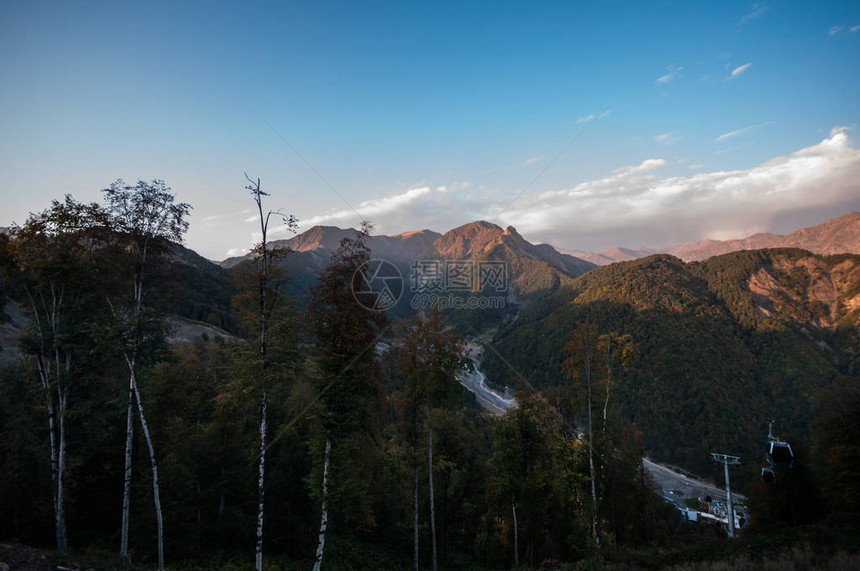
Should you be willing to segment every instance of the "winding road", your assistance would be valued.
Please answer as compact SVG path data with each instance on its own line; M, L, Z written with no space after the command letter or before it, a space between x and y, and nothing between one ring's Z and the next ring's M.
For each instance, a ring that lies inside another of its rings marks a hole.
M460 383L476 396L479 403L492 414L498 416L502 415L510 408L516 406L516 400L494 390L489 388L486 384L486 378L484 374L478 370L479 363L477 363L474 372L464 372L459 379Z
M676 501L679 505L683 505L683 499L710 496L716 498L725 499L725 488L700 479L682 474L667 466L653 462L647 458L643 458L643 465L651 475L655 483L662 491L663 495ZM477 400L487 411L496 416L501 416L509 409L516 406L516 400L488 387L486 383L486 376L479 370L480 362L480 349L477 349L477 356L474 360L475 368L473 372L464 372L459 379L460 383L476 396ZM746 498L743 494L733 493L733 499L739 503L746 503Z

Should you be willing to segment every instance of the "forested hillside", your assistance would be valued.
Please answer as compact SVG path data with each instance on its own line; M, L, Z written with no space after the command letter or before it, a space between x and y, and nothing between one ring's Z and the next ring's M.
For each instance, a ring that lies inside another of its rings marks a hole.
M494 421L457 380L471 366L465 340L433 304L398 323L358 302L353 280L370 259L368 228L343 236L302 305L288 295L285 251L267 248L265 223L262 243L229 273L180 246L190 205L178 202L161 180L127 185L121 179L104 190L105 203L81 204L69 195L3 236L3 297L16 308L17 346L14 362L0 371L0 537L55 548L60 557L75 549L97 551L160 570L176 560L208 568L283 565L368 568L507 566L553 559L579 561L612 556L618 549L665 539L676 522L671 508L663 506L644 476L636 428L620 420L614 408L597 425L580 426L574 412L599 406L571 391L562 399L522 393L517 411ZM478 237L481 248L435 253L506 262L512 269L512 299L556 288L569 274L543 258L565 265L571 261L527 243L512 230L479 223L460 231ZM169 322L181 318L228 329L236 335L199 335L189 342L170 337ZM260 181L248 181L262 220L267 220ZM587 367L591 357L571 365L571 385L585 387L577 367Z
M434 303L384 312L361 303L354 282L373 256L369 227L332 236L323 228L291 243L299 252L267 247L266 238L247 258L223 269L181 246L188 210L162 182L116 183L104 190L105 204L82 204L68 196L0 237L4 343L15 343L0 377L0 537L55 549L59 557L78 549L149 567L236 568L490 568L615 562L622 567L663 567L688 534L722 535L720 528L682 524L676 510L657 496L642 462L643 453L707 474L709 451L741 455L752 473L762 457L768 418L797 449L797 464L768 489L749 489L754 529L769 530L813 524L829 513L833 525L853 530L852 499L860 487L852 470L859 446L842 426L860 410L857 385L860 303L860 255L821 256L794 249L739 252L692 264L666 254L597 268L484 222L465 225L437 238L427 232L382 239L385 245L408 242L407 254L387 253L407 272L409 255L440 262L495 263L506 270L502 283L456 291L460 297L495 295L506 304L493 310L459 309L443 313ZM457 379L475 366L464 333L486 337L496 331L482 363L490 381L517 389L516 406L498 418L485 413ZM248 180L262 220L267 220L260 181ZM313 258L297 280L289 268ZM184 340L172 323L194 333Z
M512 367L535 387L544 388L564 384L561 367L563 346L576 323L587 320L596 330L629 333L636 341L638 349L634 364L615 386L615 394L625 415L642 429L647 454L696 470L707 471L710 450L738 454L753 463L759 461L768 419L776 419L782 431L807 440L815 391L856 373L860 342L857 331L860 284L860 255L820 256L800 250L764 250L729 254L690 265L665 254L601 267L562 286L554 294L532 302L496 336L495 347L508 360L507 364L489 352L484 366L490 380L515 385L520 382Z

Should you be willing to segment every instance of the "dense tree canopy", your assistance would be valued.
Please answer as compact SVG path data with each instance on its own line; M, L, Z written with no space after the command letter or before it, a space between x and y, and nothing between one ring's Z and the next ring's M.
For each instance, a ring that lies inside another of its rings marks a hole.
M357 272L370 260L366 230L344 240L302 307L284 295L289 277L266 246L227 273L179 246L189 206L178 204L162 181L127 185L119 181L105 191L106 206L83 205L68 197L0 239L1 299L10 313L30 319L17 348L19 361L0 372L0 539L71 550L115 554L121 543L123 483L129 481L127 550L137 566L153 567L166 560L177 568L251 568L253 545L266 545L264 568L560 568L565 565L663 568L688 558L706 559L730 544L713 542L708 524L681 523L675 509L656 494L641 459L646 453L707 474L707 450L741 454L747 463L733 478L750 496L754 527L740 549L760 549L798 537L848 537L857 530L858 457L857 311L851 303L860 291L858 256L819 257L797 250L737 253L690 265L666 255L596 269L576 279L557 274L531 276L543 285L531 291L526 271L517 308L470 322L493 325L495 337L481 364L465 358L479 342L461 337L467 315L424 312L389 326L388 316L359 302L354 287ZM768 418L773 418L796 451L795 466L779 470L773 486L756 483ZM479 364L490 380L517 387L516 406L497 416L488 413L459 382ZM222 326L190 340L168 339L167 316ZM164 528L164 555L153 547L160 513L152 509L158 493ZM148 432L130 430L142 420L145 409ZM0 315L0 325L11 326L11 315Z

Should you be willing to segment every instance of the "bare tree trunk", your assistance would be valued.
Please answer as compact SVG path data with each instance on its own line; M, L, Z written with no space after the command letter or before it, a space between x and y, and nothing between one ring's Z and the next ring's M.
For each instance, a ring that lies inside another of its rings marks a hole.
M590 365L586 362L587 409L588 431L589 465L591 485L592 503L592 534L599 555L601 548L598 521L598 503L596 487L596 473L594 463L593 432L592 409L592 382L590 372Z
M418 571L419 567L419 491L418 489L419 485L417 459L417 445L413 443L413 493L414 497L413 524L414 546L414 571ZM416 440L417 438L417 430L416 432Z
M144 413L143 405L133 372L132 373L132 385L143 432L150 456L152 473L152 477L153 495L156 513L157 525L158 570L164 569L163 534L163 521L159 489L157 464L153 444Z
M512 502L513 523L514 527L514 552L515 566L519 567L518 544L518 523L517 518L516 503L515 498Z
M607 447L607 440L606 436L608 419L608 407L610 398L611 380L612 339L612 335L610 334L605 336L606 340L606 377L605 381L606 385L603 410L601 461L602 468L606 466L605 456Z
M56 522L57 550L61 553L66 554L68 549L66 530L66 523L64 503L64 478L66 467L66 460L67 456L66 449L65 420L65 415L67 408L67 396L59 385L58 387L59 397L59 413L58 424L59 442L57 471L56 494ZM68 359L66 365L68 369Z
M433 443L432 420L428 413L428 453L429 491L430 503L431 525L432 552L433 570L437 571L436 527L435 524L435 508L434 495L433 472Z
M50 452L52 485L52 496L55 520L55 528L57 543L57 549L60 550L60 533L61 511L58 491L60 487L59 470L59 451L57 441L57 432L56 428L58 421L56 411L50 389L46 382L42 385L48 387L45 394L48 414Z
M263 524L264 520L265 476L266 441L267 425L267 393L264 385L261 392L261 402L260 406L261 412L260 429L260 440L258 484L258 506L256 536L256 544L255 559L256 571L262 571Z
M33 311L39 345L37 360L40 384L44 392L48 417L51 472L52 484L52 497L55 520L55 530L57 549L60 553L67 553L67 542L64 503L64 476L66 464L66 448L64 415L66 410L67 384L71 355L66 351L65 380L62 374L62 361L56 341L59 337L58 326L58 314L62 301L62 289L58 294L51 283L51 299L47 304L43 295L39 297L45 317L45 324L51 328L52 349L47 345L43 333L39 307L29 289L25 288ZM55 406L51 385L53 375L58 398Z
M133 405L134 407L134 392L130 380L129 385L126 438L125 455L124 484L120 556L124 558L128 557L128 539L130 512L130 501L132 470L132 454L133 440L134 418Z
M328 490L327 485L328 473L330 460L331 440L327 436L325 450L322 489L322 507L318 546L313 571L320 571L322 561L324 553L324 547L328 522L327 495Z

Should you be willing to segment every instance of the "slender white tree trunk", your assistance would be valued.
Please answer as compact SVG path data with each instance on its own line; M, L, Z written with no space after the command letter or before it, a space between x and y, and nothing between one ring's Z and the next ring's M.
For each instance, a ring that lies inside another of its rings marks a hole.
M519 567L518 546L518 523L517 518L516 503L515 498L512 502L513 523L514 529L514 552L515 566Z
M56 522L57 550L61 553L65 554L68 550L66 530L66 523L64 503L64 478L66 467L66 460L67 456L66 449L65 420L65 415L67 408L67 396L62 389L58 386L59 397L58 434L59 438L58 449L58 457L56 491Z
M134 393L130 378L129 384L127 418L124 477L124 485L121 532L121 543L120 556L124 558L128 557L128 541L130 510L130 501L132 470L132 455L134 420Z
M599 555L601 548L598 521L598 504L596 486L596 474L594 462L593 433L592 408L592 387L589 364L586 361L587 408L588 432L589 464L592 500L592 533L598 553Z
M606 436L608 420L608 407L610 398L611 378L612 339L610 335L606 335L606 376L605 383L606 383L604 404L603 406L601 460L601 469L605 468L606 462L605 456L607 448L606 444L607 440Z
M328 522L327 495L327 483L330 460L331 440L327 436L325 450L323 476L322 489L322 508L318 547L316 552L316 556L313 571L320 571L324 552L324 547Z
M265 491L265 469L266 447L267 419L267 393L264 385L261 392L261 417L259 430L260 434L259 464L258 483L258 511L257 516L256 539L255 564L256 571L262 571L264 507Z
M59 467L59 448L57 442L57 428L58 421L55 407L48 383L42 382L46 389L46 403L48 416L52 487L52 496L55 519L55 528L57 543L57 549L60 550L60 535L61 515L60 498L58 492L60 488Z
M157 531L158 569L160 570L164 569L163 532L163 521L158 480L158 471L153 442L151 436L145 417L143 405L133 372L132 373L132 385L143 432L150 456L152 473L152 477L153 495L156 513Z
M56 342L59 337L58 328L58 314L62 301L62 293L58 296L51 283L51 300L46 304L44 297L40 297L42 309L46 315L45 322L51 329L52 348L47 344L43 334L39 306L29 290L25 288L33 311L39 345L37 360L40 384L44 392L48 417L53 506L54 510L57 550L61 553L67 553L67 542L64 503L64 475L66 464L66 448L64 416L66 408L66 385L61 374L61 360L59 350L56 346ZM53 375L58 398L55 405L51 385ZM65 367L67 380L71 356L67 353Z
M435 524L435 507L434 494L433 471L433 443L432 420L428 414L428 454L429 488L431 527L432 553L433 571L437 571L436 527Z
M414 571L418 571L419 567L419 495L418 491L419 483L417 461L417 446L413 445L413 490L414 500L413 523L414 545ZM417 439L417 430L416 432L416 441Z

